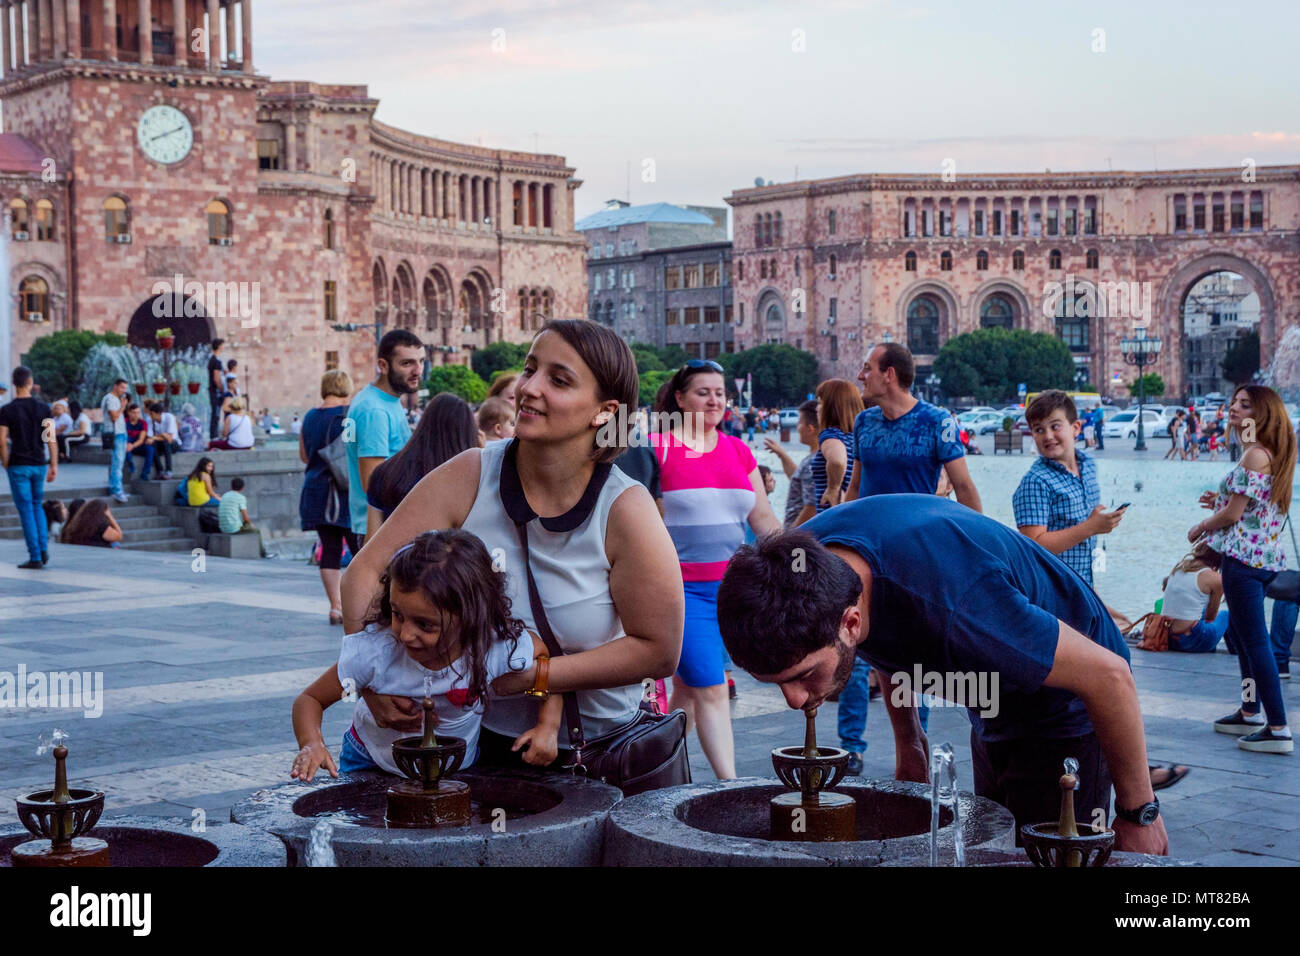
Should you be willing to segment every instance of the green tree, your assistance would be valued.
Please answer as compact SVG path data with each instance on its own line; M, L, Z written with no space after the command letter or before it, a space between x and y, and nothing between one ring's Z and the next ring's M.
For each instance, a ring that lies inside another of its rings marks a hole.
M484 401L487 394L487 385L481 377L468 367L460 365L445 365L431 369L424 382L430 396L443 392L449 392L458 395L467 401L475 403Z
M639 376L639 404L654 407L658 391L664 382L668 381L674 374L673 370L660 369L646 372Z
M1141 386L1145 399L1163 396L1167 385L1158 373L1147 373L1141 377ZM1136 380L1128 386L1131 396L1135 397L1139 396L1139 385Z
M115 332L97 333L81 330L61 330L43 336L35 340L26 356L26 363L32 370L34 379L41 387L42 395L49 399L65 397L78 397L86 405L88 397L78 395L77 390L83 362L93 346L101 342L113 346L126 345L126 337ZM98 399L89 396L90 404Z
M1016 395L1018 384L1024 382L1030 392L1053 388L1073 389L1075 369L1068 346L1055 335L1019 329L987 328L955 336L943 345L935 362L934 372L941 377L944 394L956 396L972 396L981 402L996 402Z
M668 345L658 350L659 358L665 368L675 371L687 362L690 357L683 347L679 345Z
M1260 341L1258 331L1253 330L1239 338L1230 345L1221 364L1224 378L1235 385L1251 383L1254 375L1260 368Z
M730 388L731 379L753 374L753 403L762 406L785 406L797 404L805 399L807 394L814 391L819 380L817 360L812 354L786 345L760 345L740 353L734 353L724 365L726 379Z
M516 343L500 341L474 351L471 357L471 365L474 372L485 381L490 381L496 372L510 369L521 368L527 355L529 348L528 343Z
M648 372L664 370L666 367L659 354L659 350L655 346L639 343L635 343L630 346L636 362L638 373L642 375Z

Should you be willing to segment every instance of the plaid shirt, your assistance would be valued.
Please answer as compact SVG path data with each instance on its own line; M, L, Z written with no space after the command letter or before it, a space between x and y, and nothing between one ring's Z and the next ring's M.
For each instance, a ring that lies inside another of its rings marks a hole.
M1043 457L1037 459L1022 479L1013 497L1014 521L1018 527L1034 525L1045 526L1050 533L1079 525L1101 501L1095 461L1077 447L1075 452L1080 474L1076 477L1058 463ZM1092 555L1095 537L1090 537L1057 556L1089 584L1093 584Z

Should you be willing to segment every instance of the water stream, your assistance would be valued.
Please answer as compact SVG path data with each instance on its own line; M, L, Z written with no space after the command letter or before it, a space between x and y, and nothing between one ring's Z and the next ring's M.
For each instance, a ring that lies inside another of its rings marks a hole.
M334 826L331 821L323 819L314 825L310 834L306 857L306 867L336 867L337 863L332 847L332 839Z
M960 810L959 790L957 784L955 757L951 743L945 742L932 748L930 769L932 781L931 806L930 865L936 867L940 865L938 848L940 824L940 806L949 806L953 814L952 824L954 839L955 858L954 865L960 867L965 866L965 851Z

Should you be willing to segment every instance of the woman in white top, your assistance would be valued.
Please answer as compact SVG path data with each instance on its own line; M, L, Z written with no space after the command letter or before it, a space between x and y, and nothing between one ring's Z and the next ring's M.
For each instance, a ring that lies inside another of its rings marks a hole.
M244 399L235 397L229 404L229 413L226 417L222 427L223 438L210 441L208 450L220 449L229 450L239 450L252 448L254 444L251 417L245 413Z
M666 678L675 671L680 653L684 615L683 585L674 547L649 492L609 464L626 448L626 424L619 424L613 441L597 440L611 421L623 423L637 400L638 380L632 351L612 330L584 320L549 321L535 337L518 382L516 436L463 452L422 478L348 566L342 584L345 631L356 632L375 594L380 574L395 551L429 529L463 528L477 534L506 576L513 613L535 628L517 522L526 527L532 569L549 624L566 653L549 664L554 679L579 688L576 699L588 739L622 727L637 717L643 678ZM480 762L522 764L522 757L510 749L515 737L536 723L538 701L530 697L495 702L484 715ZM420 710L414 700L368 693L363 695L378 726L418 731ZM562 726L559 740L562 756L551 768L562 767L570 739Z
M1187 652L1213 652L1227 632L1229 610L1220 610L1223 594L1222 582L1218 570L1220 555L1204 544L1200 544L1177 564L1165 580L1161 614L1171 620L1168 650Z

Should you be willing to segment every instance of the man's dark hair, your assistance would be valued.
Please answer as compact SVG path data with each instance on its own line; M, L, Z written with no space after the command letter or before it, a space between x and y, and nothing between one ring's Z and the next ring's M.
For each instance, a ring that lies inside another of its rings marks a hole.
M241 477L233 477L230 482L231 491L232 490L237 492L242 490L245 486L245 480Z
M423 348L423 343L415 334L406 329L392 329L383 336L379 344L377 358L391 363L393 353L400 347L408 347Z
M227 370L232 370L237 367L238 364L237 359L232 358L227 361Z
M12 377L12 382L15 388L23 388L28 386L32 380L32 373L29 368L20 365L13 370Z
M915 363L911 352L904 344L896 342L888 342L877 346L883 350L880 360L880 368L882 372L888 369L894 368L899 386L904 389L910 389L913 383L915 375Z
M717 593L717 614L723 642L737 666L757 675L776 675L799 662L807 655L830 645L837 639L844 610L858 603L863 588L859 577L848 564L825 548L809 531L795 530L770 535L751 545L742 546L729 561Z
M816 428L818 424L818 400L812 399L804 402L798 407L799 413L804 423L812 427Z
M1069 424L1077 421L1077 409L1071 397L1064 391L1057 389L1044 391L1031 402L1026 411L1026 422L1031 427L1040 421L1044 421L1055 411L1059 409L1063 411Z
M211 341L211 348L213 352L217 351L224 345L224 340L220 338L216 338Z
M160 414L163 410L163 406L161 402L154 400L152 400L145 403L146 410L151 414L156 412Z
M115 387L119 385L128 384L127 380L124 378L118 377L120 378L115 379L112 387Z

